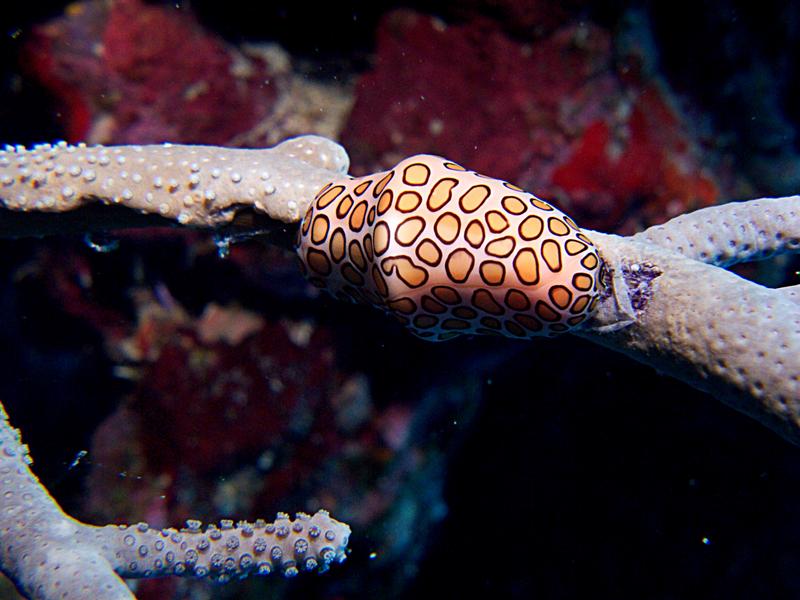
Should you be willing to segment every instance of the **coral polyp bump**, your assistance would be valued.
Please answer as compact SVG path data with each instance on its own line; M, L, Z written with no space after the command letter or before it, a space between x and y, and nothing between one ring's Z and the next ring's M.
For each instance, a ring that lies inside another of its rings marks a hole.
M599 295L600 260L596 247L572 219L548 203L511 184L469 171L457 164L435 155L417 155L406 159L383 173L331 182L320 191L304 217L299 235L298 252L308 279L341 300L371 304L393 314L419 337L439 341L465 334L489 334L520 338L559 334L580 325L593 310Z

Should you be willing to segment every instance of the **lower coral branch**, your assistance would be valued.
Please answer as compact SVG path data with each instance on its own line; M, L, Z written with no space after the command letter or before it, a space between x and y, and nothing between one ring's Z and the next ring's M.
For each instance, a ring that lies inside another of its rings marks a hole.
M222 520L219 527L210 524L203 532L198 521L189 520L185 529L153 529L143 522L135 526L113 525L98 527L82 523L64 513L30 469L31 460L17 430L11 427L5 410L0 403L0 482L3 492L0 498L0 570L13 580L22 594L33 600L47 600L68 597L102 600L133 599L133 595L121 578L141 578L173 575L211 578L222 583L231 579L277 572L290 578L304 571L326 571L331 563L344 561L350 532L349 526L334 519L323 509L312 516L298 512L294 520L281 512L272 524L261 520L251 523Z
M346 557L345 551L350 533L348 526L331 518L327 511L321 510L312 516L299 512L294 519L281 512L272 524L260 519L253 523L242 521L235 525L230 519L221 521L220 526L208 525L205 531L201 531L199 522L190 519L184 529L152 529L145 523L129 526L109 526L86 531L86 540L104 549L105 557L119 575L126 578L140 578L174 575L202 578L209 577L221 583L251 575L268 575L277 571L290 578L303 571L325 572L333 562L342 562Z

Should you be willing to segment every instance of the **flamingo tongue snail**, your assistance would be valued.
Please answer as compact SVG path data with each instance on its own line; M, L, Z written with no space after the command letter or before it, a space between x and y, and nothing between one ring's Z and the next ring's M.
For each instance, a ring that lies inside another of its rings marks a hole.
M519 338L555 335L577 326L585 320L597 303L601 262L594 244L567 215L540 199L507 182L485 177L438 156L420 155L407 158L388 171L368 176L332 181L319 192L302 221L297 248L305 274L313 284L346 301L372 304L390 313L420 337L440 341L462 334L491 334Z

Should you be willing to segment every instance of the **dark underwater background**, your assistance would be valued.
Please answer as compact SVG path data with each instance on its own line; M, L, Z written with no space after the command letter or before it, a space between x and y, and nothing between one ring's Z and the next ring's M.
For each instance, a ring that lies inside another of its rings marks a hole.
M374 312L322 296L304 282L290 252L255 240L230 244L201 231L162 229L0 240L0 398L31 449L36 474L69 514L91 523L148 521L153 526L180 526L185 519L247 519L326 508L353 527L350 559L322 577L252 579L223 586L175 578L137 582L138 599L357 598L624 598L647 599L800 598L800 450L712 397L573 336L532 342L477 338L430 345ZM732 200L794 194L799 188L800 4L788 1L628 2L473 0L462 2L162 2L85 0L81 2L8 3L0 14L0 142L28 144L61 139L105 144L175 142L261 147L300 133L319 133L340 140L350 152L353 174L379 171L416 152L441 154L482 173L511 181L559 205L584 227L627 235L690 210ZM798 283L799 262L786 257L739 268L740 274L772 286ZM17 598L9 582L2 583L0 598Z

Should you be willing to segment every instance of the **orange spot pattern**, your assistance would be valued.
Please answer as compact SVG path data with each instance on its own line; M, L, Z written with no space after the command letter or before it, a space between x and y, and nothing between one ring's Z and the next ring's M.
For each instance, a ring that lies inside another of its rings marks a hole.
M298 252L310 281L342 300L372 304L395 316L418 336L433 340L446 340L461 334L488 334L519 338L562 333L582 323L594 308L598 297L598 273L601 263L594 245L572 220L551 205L504 182L484 177L437 156L421 155L408 158L389 171L371 176L330 183L319 193L306 214L299 232Z

